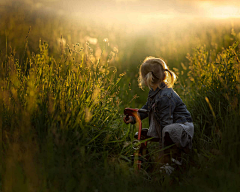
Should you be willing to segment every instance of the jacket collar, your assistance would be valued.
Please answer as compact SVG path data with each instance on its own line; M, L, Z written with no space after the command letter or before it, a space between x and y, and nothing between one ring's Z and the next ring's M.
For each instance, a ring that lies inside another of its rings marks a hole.
M156 94L162 89L166 87L166 85L163 81L158 88L157 86L157 89L155 91L151 88L149 92L149 95L147 95L151 98L155 97Z

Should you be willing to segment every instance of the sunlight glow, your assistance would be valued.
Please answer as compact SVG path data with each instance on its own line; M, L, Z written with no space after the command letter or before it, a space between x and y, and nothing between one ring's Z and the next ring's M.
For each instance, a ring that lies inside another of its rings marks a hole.
M230 0L223 0L219 1L213 0L167 0L169 1L161 0L151 0L147 1L139 0L93 0L89 1L73 0L39 0L37 3L33 0L25 0L34 4L36 10L44 10L44 12L49 13L55 11L62 16L71 16L77 19L87 21L93 21L97 23L120 25L134 29L136 31L142 32L147 30L147 25L157 27L167 23L174 26L174 27L182 25L190 21L195 20L201 21L205 20L218 19L240 18L240 1ZM95 40L90 38L88 41L95 44Z
M229 6L217 6L219 7L215 7L210 10L210 17L217 18L224 18L222 19L227 18L239 18L240 16L240 9L239 7Z

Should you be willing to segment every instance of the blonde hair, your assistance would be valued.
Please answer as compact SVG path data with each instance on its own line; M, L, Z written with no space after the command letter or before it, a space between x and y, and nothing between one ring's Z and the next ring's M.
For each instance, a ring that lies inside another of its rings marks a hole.
M157 84L160 85L160 83L164 82L167 86L168 87L173 87L173 86L176 81L177 76L176 75L173 71L169 70L167 65L166 64L162 59L153 57L150 56L145 59L141 65L139 71L139 76L138 80L139 84L139 87L143 89L145 82L149 88L150 89L153 85Z

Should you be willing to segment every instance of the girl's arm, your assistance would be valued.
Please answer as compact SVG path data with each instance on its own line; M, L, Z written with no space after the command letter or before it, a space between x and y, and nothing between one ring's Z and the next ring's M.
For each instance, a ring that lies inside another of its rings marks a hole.
M148 115L149 114L145 113L138 112L138 116L139 115L141 120L142 120L148 117ZM144 109L148 110L148 102L146 102L146 104L140 109ZM132 123L133 124L137 123L136 122L136 118L131 116L132 120L133 120Z
M144 113L138 112L139 115L141 120L142 120L148 117L148 113ZM146 103L141 109L145 109L148 110L148 100Z

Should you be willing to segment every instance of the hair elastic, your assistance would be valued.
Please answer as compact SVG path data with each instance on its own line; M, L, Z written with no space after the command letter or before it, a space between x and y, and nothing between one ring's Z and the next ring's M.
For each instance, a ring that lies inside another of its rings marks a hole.
M154 75L153 71L150 71L152 74L154 78L159 79L159 78Z

